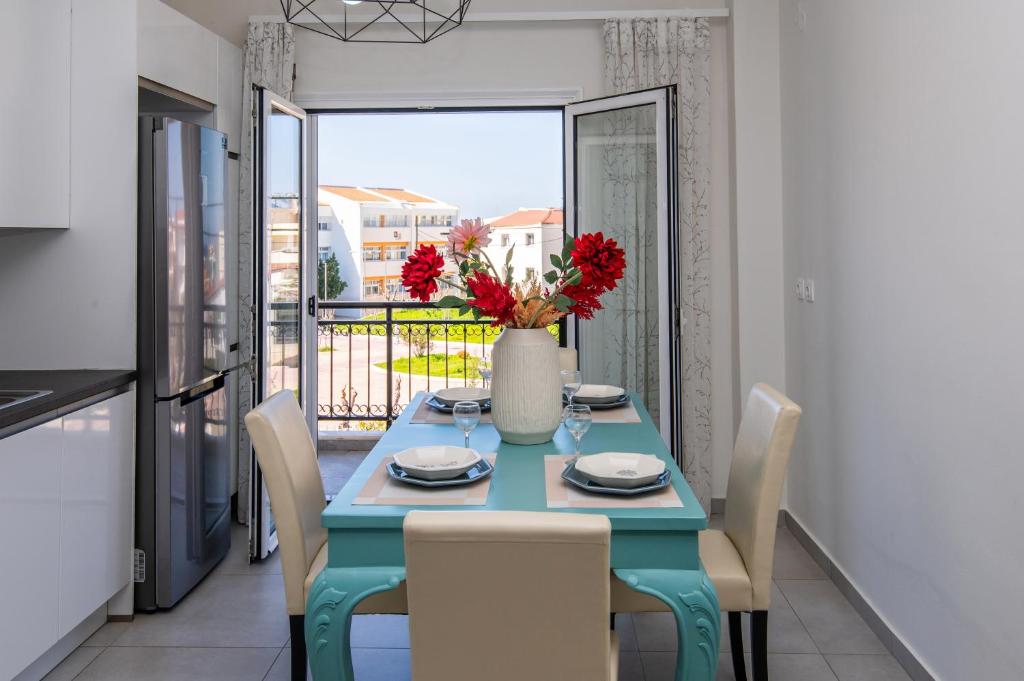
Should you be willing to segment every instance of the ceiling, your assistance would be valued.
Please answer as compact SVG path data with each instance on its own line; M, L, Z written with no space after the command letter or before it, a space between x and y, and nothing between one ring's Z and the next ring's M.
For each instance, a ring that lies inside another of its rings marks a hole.
M282 16L280 0L161 0L166 4L235 44L240 46L244 43L249 16ZM469 13L535 12L549 12L591 10L634 10L642 13L642 8L652 10L661 9L702 8L726 6L724 0L473 0Z

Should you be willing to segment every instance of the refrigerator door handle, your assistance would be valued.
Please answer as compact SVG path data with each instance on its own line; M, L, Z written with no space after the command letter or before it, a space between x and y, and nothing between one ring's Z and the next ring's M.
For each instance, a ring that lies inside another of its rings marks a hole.
M208 395L224 387L226 378L226 374L220 374L211 381L195 387L183 394L181 398L181 405L185 406L191 403L202 399Z

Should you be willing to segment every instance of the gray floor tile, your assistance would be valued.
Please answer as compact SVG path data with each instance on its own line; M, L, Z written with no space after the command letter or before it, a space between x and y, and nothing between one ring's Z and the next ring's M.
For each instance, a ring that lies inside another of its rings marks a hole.
M288 646L282 650L268 673L263 681L291 681L291 663L290 659L291 651ZM312 679L311 674L307 667L307 681Z
M768 676L773 681L838 681L823 656L819 654L768 654ZM720 659L715 681L735 681L731 659L728 654L722 654ZM745 657L747 679L752 678L751 657L748 653Z
M409 648L408 617L403 615L355 615L352 620L351 635L351 644L353 648Z
M677 634L674 616L670 613L632 613L634 623L638 650L642 652L656 652L675 651L677 647Z
M410 651L399 649L375 649L362 648L353 651L353 664L356 680L361 681L407 681L411 678L410 657Z
M839 681L910 681L910 677L893 657L889 655L827 655L826 659Z
M248 528L239 524L232 524L231 547L228 554L214 570L212 575L230 575L281 574L280 552L276 551L264 560L249 564L248 551ZM279 586L283 591L283 580Z
M43 681L70 681L75 678L91 663L103 652L103 648L93 647L80 647L74 651L44 677Z
M856 654L870 653L887 654L885 647L832 583L825 581L800 581L778 580L779 587L821 652L827 654L851 653Z
M778 587L772 584L772 599L769 607L768 628L768 653L819 653L818 648ZM750 618L749 614L742 614L744 651L751 651ZM720 650L727 653L730 649L730 640L726 613L722 613L722 636Z
M192 646L215 647L282 647L288 639L289 629L281 577L277 575L219 575L208 578L171 610L149 614L139 614L124 633L115 641L115 646Z
M639 653L631 651L622 651L619 656L619 660L618 681L645 681L641 657Z
M774 557L773 577L777 579L792 580L824 580L828 578L825 573L786 527L781 527L777 529Z
M279 653L279 648L183 648L111 647L106 649L77 677L75 681L190 681L205 680L228 681L262 681Z
M107 622L88 639L82 645L86 647L105 647L114 643L129 627L131 623L125 622Z
M620 651L637 651L638 649L634 622L631 614L625 613L616 614L615 623L615 630L619 638L619 645Z
M675 668L676 654L673 652L641 652L640 654L642 661L644 677L645 681L672 681L675 677Z

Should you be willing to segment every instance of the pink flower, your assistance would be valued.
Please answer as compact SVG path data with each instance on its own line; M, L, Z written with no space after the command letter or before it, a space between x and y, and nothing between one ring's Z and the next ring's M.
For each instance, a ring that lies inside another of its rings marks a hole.
M452 253L467 255L478 252L482 248L490 244L489 227L482 224L480 217L473 220L462 220L460 225L455 227L449 232L448 239L449 248Z

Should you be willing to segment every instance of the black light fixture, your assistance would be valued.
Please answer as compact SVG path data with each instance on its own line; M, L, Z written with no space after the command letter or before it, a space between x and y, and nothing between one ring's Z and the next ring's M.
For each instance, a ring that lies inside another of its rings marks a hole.
M287 23L345 42L390 43L426 43L462 25L471 0L279 0Z

